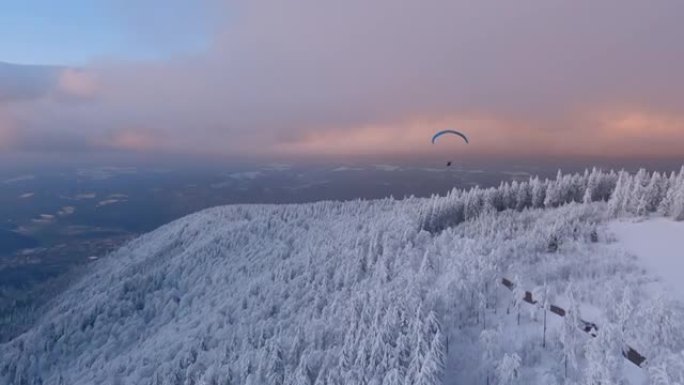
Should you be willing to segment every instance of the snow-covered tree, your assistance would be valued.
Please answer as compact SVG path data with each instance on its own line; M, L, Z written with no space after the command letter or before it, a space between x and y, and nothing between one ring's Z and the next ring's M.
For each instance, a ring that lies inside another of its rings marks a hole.
M521 358L515 353L511 354L507 353L503 355L496 367L496 377L499 384L504 385L512 385L516 383L518 378L521 365Z
M650 181L646 188L639 205L639 210L643 216L648 213L656 212L661 202L664 198L664 195L667 189L666 183L666 179L662 177L658 171L652 173Z
M555 180L550 182L546 190L546 194L544 202L544 207L557 207L562 204L566 186L563 180L563 174L559 169L557 176Z
M522 211L522 210L527 208L532 207L533 196L532 191L532 187L529 182L523 182L518 185L515 199L516 201L515 209L518 211Z
M622 296L620 301L615 308L616 323L618 327L620 332L624 335L630 327L633 321L634 313L634 306L633 299L632 288L626 286L623 291Z
M621 334L615 325L608 323L602 326L598 333L597 337L589 339L585 347L586 361L584 372L585 383L592 384L621 385L622 381L622 371L623 359L622 354L624 347L624 343L621 338Z
M546 198L546 188L548 181L546 183L541 181L538 177L534 177L531 181L532 191L532 207L536 208L540 208L544 207L544 203Z
M430 312L425 322L424 338L427 345L427 350L422 367L415 383L417 385L435 385L441 383L440 378L444 365L444 350L443 339L440 325L434 312Z
M577 354L580 338L580 332L578 328L580 323L580 313L579 306L575 298L574 289L570 285L565 294L568 299L569 307L566 312L560 332L560 340L562 347L561 353L564 370L564 376L567 380L571 369L577 369L578 365Z
M485 329L480 334L480 344L482 348L481 366L483 375L485 379L486 384L490 384L492 379L501 354L501 348L499 344L500 338L501 338L500 331L496 329Z
M648 366L647 369L649 384L658 385L677 385L684 384L684 352L669 355L658 360L658 362Z
M636 174L633 179L631 191L629 191L628 210L630 213L638 215L646 215L648 206L647 193L648 186L650 179L646 170L642 168Z
M643 331L651 350L654 354L662 352L664 350L680 347L684 342L684 337L680 332L681 322L675 319L674 306L661 295L650 301L644 313L644 327Z
M550 287L547 284L545 280L543 285L535 287L532 292L533 297L537 302L537 307L541 309L543 313L542 328L542 347L545 348L546 346L547 332L547 320L548 312L549 308L552 303L553 298Z
M670 216L674 219L678 221L684 220L684 166L675 181L671 186L672 194L670 204Z
M285 364L285 357L279 343L275 343L272 349L271 354L269 358L268 365L267 378L269 383L275 385L283 385L285 380L285 373L286 369Z
M671 215L672 206L674 202L674 197L678 180L678 176L673 171L669 177L663 177L663 198L658 206L657 211L660 215L667 216Z
M599 199L597 197L599 193L600 172L594 167L589 175L588 174L587 185L583 197L583 203L590 203Z

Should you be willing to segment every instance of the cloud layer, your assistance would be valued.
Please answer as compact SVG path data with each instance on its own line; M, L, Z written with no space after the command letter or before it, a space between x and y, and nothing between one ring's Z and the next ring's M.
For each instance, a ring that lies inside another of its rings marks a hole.
M418 155L436 150L424 139L437 128L455 125L474 138L467 156L558 154L563 155L668 156L684 154L684 46L680 40L684 30L679 15L684 14L684 3L674 0L640 1L636 0L523 1L510 2L462 0L360 1L337 2L256 0L206 4L220 20L212 43L205 52L160 62L100 61L82 69L60 69L43 83L24 80L19 88L0 88L0 149L82 151L106 149L236 155L313 156L371 154ZM189 25L202 25L199 20L186 20Z

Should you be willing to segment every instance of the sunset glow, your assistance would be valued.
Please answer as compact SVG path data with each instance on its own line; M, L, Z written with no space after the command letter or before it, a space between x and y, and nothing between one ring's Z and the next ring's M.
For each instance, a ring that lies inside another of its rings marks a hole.
M496 156L550 155L567 156L612 156L619 157L642 156L675 156L684 154L684 119L678 116L636 112L585 114L567 122L547 123L556 126L554 130L540 123L481 117L455 117L439 119L420 119L392 124L318 130L313 130L292 141L278 145L276 149L284 154L337 155L362 155L377 154L400 155L420 155L457 152L459 157ZM471 142L472 146L461 146L458 142L436 146L430 143L429 139L436 129L442 127L467 127L469 131L476 133Z
M135 39L164 33L161 41L149 40L149 52L165 52L146 59L107 40L79 65L33 66L3 64L1 69L11 75L0 77L0 138L4 152L66 151L70 153L106 150L222 156L257 156L271 158L369 156L418 157L456 151L461 158L560 156L651 157L675 157L684 154L684 75L678 63L684 62L681 39L684 29L676 15L684 13L684 5L678 2L610 1L600 8L588 0L547 4L543 8L534 2L495 5L476 2L435 0L409 3L348 1L332 7L307 0L287 5L268 0L259 2L201 1L192 10L178 4L178 11L148 24L153 15L120 13L121 21L115 18L100 26L104 33L139 31L141 36L116 35L133 47L144 42ZM428 138L437 129L456 127L472 136L471 147L430 146ZM44 64L60 64L59 54ZM89 9L82 9L83 18L94 17ZM173 23L181 24L177 33L167 27ZM95 54L109 47L111 55ZM196 45L183 37L196 36ZM569 20L583 20L581 27Z

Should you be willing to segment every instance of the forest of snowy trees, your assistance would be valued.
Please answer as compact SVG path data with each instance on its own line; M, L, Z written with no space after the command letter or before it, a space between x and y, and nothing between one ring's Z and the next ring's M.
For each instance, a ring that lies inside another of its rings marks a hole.
M0 384L17 385L51 384L140 384L199 385L257 384L319 385L328 384L406 385L465 384L615 384L634 383L675 384L684 382L684 311L672 297L654 296L648 285L654 281L630 256L613 248L605 223L614 217L651 214L684 219L684 169L677 174L612 172L595 169L582 174L562 175L553 180L505 183L498 188L453 191L443 197L317 203L298 205L250 205L217 207L182 218L137 239L94 264L92 270L43 310L40 319L25 333L0 346ZM643 368L635 367L622 357L627 343L649 358ZM599 325L595 338L578 329L579 319L594 321ZM568 311L564 318L548 315L548 304L558 304ZM501 277L509 277L517 288L513 293L499 284ZM535 306L523 302L524 288L540 300Z
M475 188L467 190L454 189L444 198L436 197L423 215L422 227L429 231L437 231L473 218L486 211L521 210L532 208L554 208L571 202L584 203L609 201L610 211L614 216L633 215L645 215L651 213L657 213L678 220L684 220L684 166L679 172L666 175L656 172L649 173L643 168L633 175L625 171L605 171L595 168L582 174L570 174L564 175L559 171L555 180L540 180L537 176L525 182L516 181L503 183L497 188Z

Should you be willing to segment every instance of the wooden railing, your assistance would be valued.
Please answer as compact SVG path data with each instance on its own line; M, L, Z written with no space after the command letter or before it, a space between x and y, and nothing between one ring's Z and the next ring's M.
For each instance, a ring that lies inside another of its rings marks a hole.
M622 352L623 356L632 363L641 368L646 360L646 358L631 347L626 344ZM588 334L593 337L597 337L598 327L596 324L580 319L580 323L579 328ZM566 317L567 311L559 306L555 305L550 305L548 310L561 317ZM530 304L537 305L538 301L534 299L531 292L525 291L523 298L524 301ZM512 281L502 277L501 284L512 291L515 289L515 285Z

